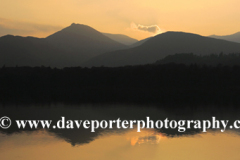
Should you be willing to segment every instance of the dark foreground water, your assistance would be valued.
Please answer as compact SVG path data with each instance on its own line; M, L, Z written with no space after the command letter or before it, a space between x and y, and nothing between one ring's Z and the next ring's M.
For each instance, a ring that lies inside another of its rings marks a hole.
M235 120L240 119L240 112L238 107L200 106L195 107L169 106L163 106L115 105L69 105L57 104L53 105L6 105L0 107L0 117L7 116L12 119L12 126L8 129L0 129L0 160L55 160L77 160L81 159L94 160L157 160L161 159L166 160L184 160L188 159L201 160L237 160L240 156L240 138L238 129L227 129L224 133L219 130L208 130L204 134L201 130L189 129L182 133L175 129L143 129L138 134L136 126L132 129L118 129L114 126L113 129L97 129L96 132L90 132L90 130L82 128L78 129L44 129L40 128L35 130L28 128L19 130L14 123L15 120L53 120L53 124L63 116L69 120L114 120L120 118L123 120L146 120L147 115L153 120L163 120L167 118L170 120L211 120L214 115L219 120L229 120L231 124Z

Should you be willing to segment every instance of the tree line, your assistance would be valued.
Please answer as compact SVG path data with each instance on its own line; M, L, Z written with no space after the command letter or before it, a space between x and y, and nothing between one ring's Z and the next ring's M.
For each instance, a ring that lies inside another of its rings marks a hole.
M220 65L214 66L191 64L192 65L176 64L162 64L158 65L151 65L129 66L112 68L104 67L97 67L87 68L77 67L60 69L47 67L4 67L0 68L0 99L1 103L15 102L16 103L40 103L59 102L80 103L91 102L89 103L106 102L133 103L152 103L175 104L239 104L240 100L240 65L228 66Z

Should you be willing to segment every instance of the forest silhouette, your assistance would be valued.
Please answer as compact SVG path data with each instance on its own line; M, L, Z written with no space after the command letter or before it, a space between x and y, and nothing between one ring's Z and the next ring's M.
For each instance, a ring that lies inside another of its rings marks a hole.
M77 67L60 69L47 67L2 67L0 70L0 100L2 103L13 102L19 103L38 102L61 102L82 103L89 102L93 103L97 102L138 103L151 103L174 104L239 104L240 100L240 65L231 66L219 65L215 66L191 64L192 65L178 64L172 64L149 65L129 66L112 68L104 67L97 67L87 68Z

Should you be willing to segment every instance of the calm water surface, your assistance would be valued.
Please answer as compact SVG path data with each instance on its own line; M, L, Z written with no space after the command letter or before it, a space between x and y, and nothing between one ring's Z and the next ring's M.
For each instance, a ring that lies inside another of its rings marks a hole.
M121 130L117 129L98 129L93 133L85 129L75 129L71 130L57 129L44 129L30 130L32 129L18 130L14 124L7 130L0 129L0 160L14 160L18 159L23 160L77 160L81 159L94 160L147 160L157 160L161 159L166 160L184 160L188 159L201 160L236 160L240 159L240 140L239 131L227 129L223 134L218 130L210 130L206 133L203 133L199 130L188 130L184 133L180 133L176 130L168 129L163 130L151 129L144 129L139 133L134 129ZM140 119L145 120L147 115L154 120L163 119L167 118L176 120L183 119L191 119L195 120L210 119L214 115L217 119L230 120L234 120L239 119L240 112L236 109L230 108L220 109L216 109L216 106L210 106L203 110L202 107L181 109L174 109L166 107L152 106L122 105L64 105L58 104L56 105L30 105L26 106L6 105L0 107L0 116L9 116L13 121L17 119L42 119L59 120L64 115L66 119L81 120L108 120L120 118L128 120L133 119Z

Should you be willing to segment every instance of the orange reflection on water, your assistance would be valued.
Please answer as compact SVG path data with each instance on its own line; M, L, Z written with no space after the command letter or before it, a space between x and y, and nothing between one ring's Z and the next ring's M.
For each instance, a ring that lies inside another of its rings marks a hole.
M192 136L172 137L170 138L165 136L158 132L151 130L142 130L142 132L138 133L134 130L130 130L119 134L108 134L98 137L89 143L80 145L73 146L62 138L57 137L52 133L50 134L46 131L40 131L16 133L11 135L5 135L0 133L0 160L69 160L80 160L78 159L96 160L157 160L161 159L166 160L213 160L238 160L240 156L239 148L240 150L240 136L234 133L227 132L223 133L218 132L214 133L202 133Z
M139 133L132 133L132 135L131 135L126 139L130 139L131 144L132 146L139 145L144 143L151 144L157 144L164 138L166 138L163 134L153 130L143 130Z

